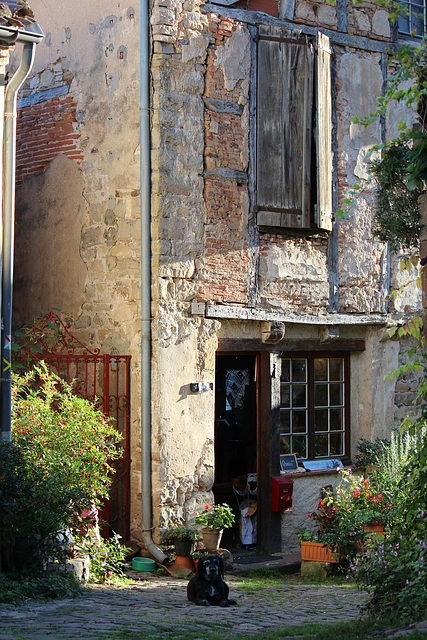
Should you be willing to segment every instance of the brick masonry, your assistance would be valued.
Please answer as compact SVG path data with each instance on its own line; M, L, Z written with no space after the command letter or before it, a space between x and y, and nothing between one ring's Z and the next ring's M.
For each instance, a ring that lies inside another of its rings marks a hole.
M77 107L75 100L72 96L67 96L56 97L44 102L23 108L18 111L19 126L17 130L17 153L16 158L17 166L16 179L18 187L26 177L42 172L49 166L56 154L62 154L75 161L79 164L83 159L83 154L78 145L80 134L77 129L78 124L76 115Z

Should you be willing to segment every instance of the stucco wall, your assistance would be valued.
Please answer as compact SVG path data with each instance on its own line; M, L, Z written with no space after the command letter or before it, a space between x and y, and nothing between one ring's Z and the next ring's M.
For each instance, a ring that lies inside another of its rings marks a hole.
M114 1L70 4L64 1L33 1L31 5L46 37L38 46L32 73L19 95L18 108L20 118L17 134L17 195L14 312L14 325L33 319L53 306L72 323L70 331L90 348L99 348L102 353L116 353L132 355L131 440L132 444L131 509L132 528L140 529L140 501L138 495L140 484L140 409L139 388L140 366L140 198L139 159L139 36L137 8ZM20 51L18 46L10 66L12 72L19 62Z

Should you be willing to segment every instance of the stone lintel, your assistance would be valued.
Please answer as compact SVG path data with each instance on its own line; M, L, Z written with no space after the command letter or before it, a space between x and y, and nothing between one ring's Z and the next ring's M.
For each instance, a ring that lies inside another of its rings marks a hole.
M386 41L376 40L368 37L353 35L324 28L311 26L300 23L291 22L270 16L258 11L249 11L242 9L235 9L228 7L221 7L208 2L202 8L203 13L215 13L247 24L256 26L260 24L266 24L294 30L299 29L303 35L316 36L319 30L330 38L333 43L342 46L348 46L367 51L373 52L388 53L393 45L390 41Z
M248 320L264 322L278 322L292 324L319 325L383 325L388 324L388 317L384 314L374 314L370 315L362 314L342 314L308 315L290 314L275 312L223 305L210 305L208 304L206 308L206 317L211 318L225 319Z
M241 171L235 170L225 167L218 167L216 168L207 170L205 173L205 178L212 180L225 180L234 181L240 184L248 184L248 177L247 173Z
M203 99L206 107L208 110L221 113L228 113L238 115L243 115L243 106L233 102L211 98L204 97Z

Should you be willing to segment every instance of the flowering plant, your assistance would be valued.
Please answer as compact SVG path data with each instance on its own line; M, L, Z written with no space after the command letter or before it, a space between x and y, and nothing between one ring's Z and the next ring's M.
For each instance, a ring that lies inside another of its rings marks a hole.
M229 505L225 503L223 504L217 504L213 506L206 503L205 510L196 514L195 519L196 523L206 528L219 530L230 527L234 524L235 517Z
M179 526L175 527L172 527L168 529L165 536L165 540L171 540L178 539L182 540L185 539L196 540L198 536L197 535L197 530L184 526Z
M31 371L22 376L14 374L12 390L12 443L3 443L0 447L0 553L5 546L9 546L11 559L18 548L13 547L18 540L25 540L29 544L28 555L34 552L38 559L52 555L52 544L61 556L63 552L54 540L58 532L64 529L71 530L73 535L91 524L91 518L82 515L92 513L93 507L98 507L100 497L107 497L114 470L112 463L122 455L119 446L122 436L90 402L73 394L70 386L53 373L49 373L46 364L42 362Z
M317 512L306 514L317 523L319 540L325 543L340 549L340 556L350 561L355 557L358 547L363 544L367 537L363 527L373 524L387 525L391 521L393 513L392 505L379 493L372 489L369 480L354 475L345 469L342 473L342 480L335 494L331 492L327 493L319 502Z

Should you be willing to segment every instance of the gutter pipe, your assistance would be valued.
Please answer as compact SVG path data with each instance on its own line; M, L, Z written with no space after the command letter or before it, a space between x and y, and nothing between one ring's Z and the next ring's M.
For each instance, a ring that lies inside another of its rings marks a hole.
M141 485L142 507L142 539L146 548L157 561L162 564L167 564L169 559L154 543L152 539L152 495L151 472L151 294L151 240L150 233L151 211L150 141L150 77L149 73L150 53L149 28L149 0L140 0L139 10L140 36L140 184L141 206L141 338Z
M24 40L20 66L8 84L5 94L3 157L3 210L1 296L3 325L2 329L1 360L1 396L0 407L1 429L1 441L11 442L11 385L12 381L11 368L11 341L14 241L15 201L16 145L17 93L30 72L34 61L36 42ZM0 39L3 35L3 29L0 29ZM19 33L14 40L20 38Z

